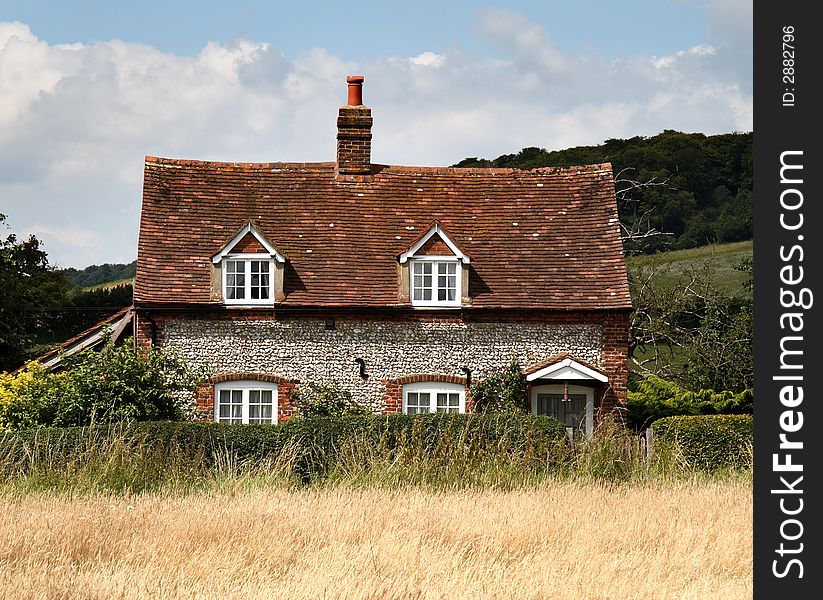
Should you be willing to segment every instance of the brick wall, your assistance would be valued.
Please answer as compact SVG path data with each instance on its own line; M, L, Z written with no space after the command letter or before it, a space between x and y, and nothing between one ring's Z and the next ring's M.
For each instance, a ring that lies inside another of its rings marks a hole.
M629 312L616 313L603 323L603 335L602 368L609 378L608 386L600 386L604 389L599 390L601 399L601 410L606 411L619 407L625 407L627 402L628 380L628 366L629 318Z

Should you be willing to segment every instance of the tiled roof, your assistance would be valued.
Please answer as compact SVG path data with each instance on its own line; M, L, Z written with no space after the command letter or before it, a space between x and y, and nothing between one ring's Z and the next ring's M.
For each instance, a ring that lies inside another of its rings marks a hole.
M435 222L440 222L454 243L471 256L469 288L473 308L628 309L631 305L621 244L610 164L527 170L373 166L374 180L368 183L336 183L333 163L220 163L146 157L135 291L135 305L176 303L214 304L210 259L249 221L286 257L284 306L403 306L399 299L398 258Z
M48 369L53 370L60 368L63 356L69 356L86 349L99 347L103 342L108 341L115 344L121 342L123 338L131 333L130 328L132 315L130 307L125 307L105 318L89 328L56 346L42 355L34 359ZM105 334L107 325L110 329L108 337Z

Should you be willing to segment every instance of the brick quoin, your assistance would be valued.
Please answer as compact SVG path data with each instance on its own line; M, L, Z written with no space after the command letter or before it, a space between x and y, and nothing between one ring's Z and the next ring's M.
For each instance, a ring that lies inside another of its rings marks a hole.
M625 410L627 406L628 380L629 341L628 337L630 313L627 311L622 313L616 313L603 322L603 349L602 356L603 370L609 379L608 385L602 383L596 391L601 398L600 409L602 413L610 412L616 409Z

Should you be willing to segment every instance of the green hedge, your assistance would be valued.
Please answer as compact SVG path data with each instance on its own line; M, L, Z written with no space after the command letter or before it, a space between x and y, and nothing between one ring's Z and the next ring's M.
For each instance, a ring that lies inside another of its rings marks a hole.
M655 444L676 443L685 459L691 467L709 471L725 467L745 467L751 465L753 437L753 417L749 415L701 415L699 416L676 416L659 419L652 424Z
M235 425L195 422L135 422L128 425L104 425L87 427L30 429L6 434L1 439L4 462L17 464L22 470L35 461L70 462L93 446L104 447L113 442L144 452L149 448L154 455L180 458L195 457L206 465L228 460L237 465L254 465L264 459L277 459L282 452L290 453L295 475L305 482L321 479L336 465L339 448L349 439L361 444L380 445L390 451L401 446L406 453L414 447L421 455L445 443L470 445L472 451L483 452L501 449L523 456L541 456L544 461L547 453L565 440L565 427L554 419L524 415L432 415L388 415L294 418L281 425Z

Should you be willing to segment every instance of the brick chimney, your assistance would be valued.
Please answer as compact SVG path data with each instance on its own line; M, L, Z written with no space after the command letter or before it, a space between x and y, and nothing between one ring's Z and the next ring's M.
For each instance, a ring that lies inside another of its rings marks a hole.
M371 129L373 121L370 109L362 104L362 94L363 76L348 76L346 80L348 84L348 97L347 104L340 107L337 122L338 131L337 138L337 160L336 177L337 181L358 182L371 181Z

